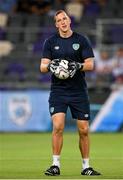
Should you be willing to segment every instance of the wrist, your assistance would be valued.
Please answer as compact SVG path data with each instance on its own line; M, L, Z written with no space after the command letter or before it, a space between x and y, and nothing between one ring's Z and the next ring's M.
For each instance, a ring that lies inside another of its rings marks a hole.
M80 70L82 71L84 66L84 64L82 62Z
M48 73L50 70L50 62L47 66Z
M84 64L82 63L77 63L77 69L83 70L83 68Z

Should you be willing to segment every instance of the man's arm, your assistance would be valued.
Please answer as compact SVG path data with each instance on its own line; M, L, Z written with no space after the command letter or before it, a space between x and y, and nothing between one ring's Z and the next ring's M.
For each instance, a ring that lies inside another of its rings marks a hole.
M70 77L72 78L75 74L77 70L84 71L90 71L94 69L94 62L93 58L88 58L84 60L84 63L80 63L75 61L69 63L69 67Z
M50 59L46 58L42 58L41 60L40 67L40 71L43 73L47 73L48 71L48 66L51 61Z
M94 58L88 58L84 60L84 63L82 63L82 68L79 70L84 71L90 71L94 69Z

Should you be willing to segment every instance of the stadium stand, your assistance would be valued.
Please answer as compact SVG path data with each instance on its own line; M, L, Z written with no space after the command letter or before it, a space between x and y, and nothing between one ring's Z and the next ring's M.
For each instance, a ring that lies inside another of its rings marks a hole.
M52 4L50 0L13 0L0 0L0 90L36 90L49 90L50 84L50 74L41 74L39 68L43 44L46 38L47 38L57 31L54 27L54 21L53 16L57 9L65 9L70 14L73 28L76 32L82 33L89 38L93 46L96 60L95 63L100 64L101 59L100 55L104 49L109 54L110 58L109 59L116 63L110 71L111 72L107 72L105 67L100 72L95 68L95 72L86 72L86 77L88 84L91 106L93 110L92 118L97 112L113 90L123 85L123 76L121 70L118 65L118 57L119 47L122 52L123 40L122 36L123 32L123 12L122 10L123 4L122 0L74 0L52 0ZM75 125L75 121L68 121L67 124L73 126ZM123 58L120 55L120 62L122 67ZM106 121L105 124L107 126L112 123ZM119 123L117 129L120 129L121 124ZM101 61L102 64L109 64ZM33 94L35 100L35 93L34 95Z
M68 11L68 14L72 12L73 5L75 5L78 9L77 14L71 14L72 21L72 25L75 31L82 33L87 36L88 36L95 50L98 46L98 35L103 37L102 44L107 45L114 45L122 44L123 40L120 35L122 32L123 26L121 23L120 25L111 27L110 25L108 26L101 24L103 27L102 35L98 30L101 26L97 23L99 19L102 20L111 18L112 19L117 16L122 22L122 10L118 11L119 7L123 5L123 1L117 0L119 1L111 0L110 1L104 0L95 0L89 1L80 0L73 2L76 3L72 5L70 0L68 1L54 0L51 5L50 1L35 1L30 2L25 0L22 1L18 0L12 0L8 1L0 1L0 11L1 15L0 17L2 20L0 24L0 39L1 43L8 41L12 47L9 52L0 56L3 66L6 70L8 67L13 69L13 58L16 64L16 68L20 68L20 63L24 70L24 80L20 82L18 78L19 84L17 81L13 81L13 88L16 87L16 83L18 83L20 88L21 86L27 88L31 83L31 87L35 86L39 88L48 87L49 89L48 82L50 85L50 75L44 76L40 74L39 69L40 60L41 56L41 52L44 40L55 32L54 25L53 15L57 9L63 8ZM99 82L101 88L109 88L113 81L107 81L103 79L99 79L93 72L90 79L90 74L87 74L88 84L90 90L95 88L95 84ZM0 79L0 88L3 88L3 83ZM4 82L4 86L8 88L8 84ZM6 72L2 77L8 75ZM112 47L112 52L114 50ZM36 63L31 63L34 61ZM38 10L41 8L41 11ZM98 79L97 81L94 79ZM112 55L115 53L113 52Z

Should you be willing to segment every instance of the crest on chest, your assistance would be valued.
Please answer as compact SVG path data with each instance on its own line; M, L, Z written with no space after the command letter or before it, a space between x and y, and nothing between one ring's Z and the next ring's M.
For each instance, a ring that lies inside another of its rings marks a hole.
M78 43L74 43L72 46L72 47L74 50L78 50L80 46Z

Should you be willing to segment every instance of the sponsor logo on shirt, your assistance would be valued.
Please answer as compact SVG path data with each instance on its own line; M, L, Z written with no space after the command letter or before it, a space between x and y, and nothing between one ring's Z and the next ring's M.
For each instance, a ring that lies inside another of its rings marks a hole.
M72 46L74 50L78 50L80 46L78 43L74 43Z
M54 107L51 107L50 109L50 113L53 113L54 111Z
M88 118L90 116L88 114L84 114L85 118Z
M54 49L57 50L61 47L58 46L55 46Z

